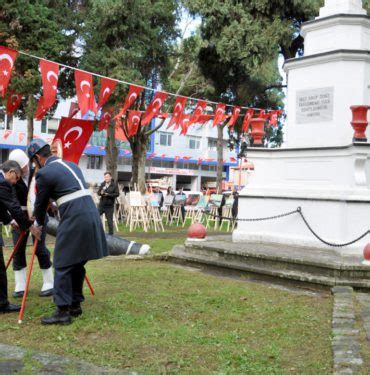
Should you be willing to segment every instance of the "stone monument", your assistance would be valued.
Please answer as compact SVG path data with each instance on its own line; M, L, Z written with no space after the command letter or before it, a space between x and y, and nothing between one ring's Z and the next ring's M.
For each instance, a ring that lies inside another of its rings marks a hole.
M363 8L360 0L326 0L317 19L305 23L302 27L302 35L305 40L305 56L288 60L283 66L288 78L288 95L287 122L285 126L285 145L280 149L250 149L248 157L255 165L255 171L245 189L241 192L239 202L239 218L268 217L290 211L300 207L311 226L326 241L339 244L349 242L370 229L370 144L366 142L354 142L350 106L370 104L370 19ZM233 234L233 242L273 244L306 247L338 252L342 256L361 255L364 247L370 240L370 234L349 247L329 247L315 238L298 214L268 221L240 222ZM370 129L366 134L370 140Z

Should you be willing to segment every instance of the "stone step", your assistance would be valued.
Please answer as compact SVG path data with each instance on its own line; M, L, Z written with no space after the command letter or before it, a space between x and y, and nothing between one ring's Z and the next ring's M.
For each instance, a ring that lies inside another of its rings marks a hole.
M169 260L194 263L227 269L231 269L280 279L284 279L307 284L319 285L330 287L337 285L348 286L364 289L370 289L370 269L363 266L359 259L343 258L332 250L324 254L314 250L293 248L269 247L259 244L236 244L227 239L215 240L203 241L205 242L186 241L184 245L176 245L169 256Z

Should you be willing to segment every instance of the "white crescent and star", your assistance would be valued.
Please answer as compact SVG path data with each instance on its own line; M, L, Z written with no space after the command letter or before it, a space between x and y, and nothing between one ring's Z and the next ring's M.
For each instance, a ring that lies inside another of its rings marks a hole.
M7 60L9 63L11 68L13 67L14 63L14 62L10 55L8 54L1 54L0 57L0 61L3 60Z
M64 141L66 140L67 136L73 132L77 132L78 134L76 138L74 139L75 141L79 139L81 136L83 131L81 127L77 126L73 127L66 132L64 136ZM70 143L69 141L64 144L64 148L69 148L71 145L71 141Z
M158 111L160 107L161 107L163 102L162 101L160 98L156 98L153 102L153 107L154 107L153 109L157 111ZM155 104L158 103L157 105Z
M48 71L46 76L48 81L51 82L51 81L50 77L54 77L56 80L57 82L58 80L58 74L57 76L56 72L52 71Z
M138 124L139 121L140 123L140 117L136 115L135 114L132 118L132 122L134 125L136 120Z
M111 91L110 88L109 89L108 87L104 89L103 93L102 97L103 96L104 99L104 96L109 95Z
M82 81L81 81L80 85L80 89L83 91L84 86L88 86L89 90L91 88L91 84L88 81L84 80ZM86 97L88 97L89 99L90 95L89 92L88 94L87 92Z
M136 94L138 93L131 93L128 99L128 102L131 103L135 101L138 95Z

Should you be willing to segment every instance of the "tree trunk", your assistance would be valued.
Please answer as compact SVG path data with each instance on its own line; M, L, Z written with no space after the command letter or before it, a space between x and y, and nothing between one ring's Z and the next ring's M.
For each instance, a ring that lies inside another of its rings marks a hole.
M32 141L34 133L34 123L33 114L34 100L33 95L29 95L28 97L28 101L27 106L28 107L27 114L27 138L28 144Z
M119 152L115 139L115 126L112 122L108 126L107 130L106 149L106 153L107 157L106 159L107 169L111 174L114 180L118 182L118 170L117 172L118 156Z
M222 193L222 185L223 175L222 177L223 171L223 159L224 161L223 152L223 133L224 125L218 125L217 128L217 173L216 188L218 193Z
M147 150L148 136L145 134L143 129L140 134L137 135L133 147L131 147L133 163L132 168L132 186L136 185L139 191L144 194L146 190L145 170L145 166Z

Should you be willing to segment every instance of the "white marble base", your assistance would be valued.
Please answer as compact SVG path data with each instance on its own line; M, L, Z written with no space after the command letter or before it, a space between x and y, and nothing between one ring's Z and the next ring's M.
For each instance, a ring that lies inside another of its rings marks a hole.
M249 159L255 164L255 171L250 180L250 184L240 193L238 218L256 218L273 216L292 211L300 207L311 226L325 241L336 243L346 243L358 237L370 228L370 144L336 148L268 150L254 150L249 153ZM233 234L233 242L248 242L275 243L324 249L338 252L344 256L361 255L366 244L370 242L370 234L354 245L341 248L327 246L314 237L298 214L282 218L265 221L240 222Z

